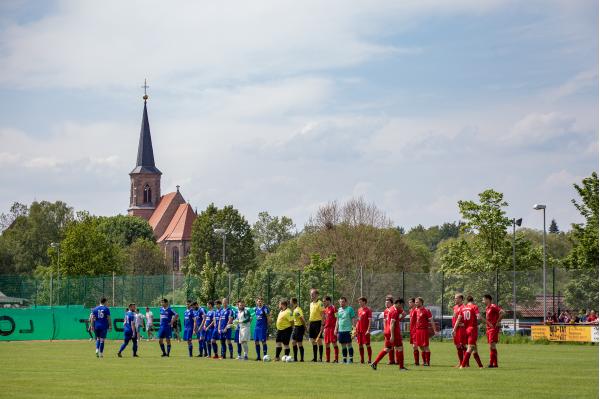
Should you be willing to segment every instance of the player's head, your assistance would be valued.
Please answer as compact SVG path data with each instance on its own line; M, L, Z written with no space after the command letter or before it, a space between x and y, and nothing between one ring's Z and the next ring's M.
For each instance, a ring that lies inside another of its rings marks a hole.
M294 297L292 299L291 297L290 303L291 301L291 305L295 307L298 306L298 299Z
M312 288L310 291L310 295L311 301L315 301L318 300L319 294L319 293L318 289Z
M147 305L146 310L147 313L148 311L149 313L150 309Z
M393 297L391 295L387 295L385 299L385 304L386 308L388 308L392 306L394 302Z
M367 302L368 302L366 297L360 297L359 299L358 297L358 302L360 307L364 307L367 306Z
M279 301L279 308L282 310L286 309L288 306L288 301L284 299L283 299Z
M474 301L474 299L472 295L468 295L466 299L467 301L467 303L473 303Z
M225 296L222 300L223 307L227 307L228 305L228 300Z
M347 298L343 296L341 298L340 296L339 303L341 307L345 307L347 304Z
M130 303L128 306L128 308L130 311L134 311L135 309L135 305L134 303Z
M192 304L192 306L196 311L199 307L199 305L197 301L194 301Z
M210 310L211 309L214 307L214 301L210 300L207 302L207 306Z
M262 307L264 303L264 301L263 297L257 297L256 300L256 304L258 307Z
M485 294L483 297L483 302L484 302L486 306L491 304L492 302L492 296L489 294Z
M404 305L404 300L400 298L401 299L397 299L394 301L394 305L397 309L402 310Z
M240 309L244 309L245 305L245 303L243 299L239 299L237 302L238 308Z
M169 301L165 298L164 298L161 300L161 304L164 308L168 307L169 303Z
M326 306L329 306L330 305L332 300L330 296L325 296L323 301Z
M454 300L456 305L460 305L462 304L464 300L464 296L462 294L458 293L456 294L455 295Z
M186 302L186 307L189 309L192 305L192 301L188 299Z
M102 297L100 300L100 304L103 305L105 305L107 303L107 299L106 297Z
M222 303L221 300L217 300L216 299L215 304L217 308L221 307Z
M415 300L415 305L418 307L422 307L424 305L424 301L422 297L416 297Z

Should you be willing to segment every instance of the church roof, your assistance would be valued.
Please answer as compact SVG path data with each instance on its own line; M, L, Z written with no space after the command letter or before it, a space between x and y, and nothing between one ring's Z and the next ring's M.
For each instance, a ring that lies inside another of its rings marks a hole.
M172 219L177 210L179 205L185 204L185 200L179 191L175 191L161 196L158 204L148 221L152 228L157 238L162 236L166 228Z
M156 173L161 174L160 170L157 169L155 165L151 136L147 110L146 99L144 102L143 115L139 140L136 166L131 173Z
M190 204L180 204L170 223L163 234L158 240L158 242L167 241L187 241L191 240L192 226L193 223L197 217Z

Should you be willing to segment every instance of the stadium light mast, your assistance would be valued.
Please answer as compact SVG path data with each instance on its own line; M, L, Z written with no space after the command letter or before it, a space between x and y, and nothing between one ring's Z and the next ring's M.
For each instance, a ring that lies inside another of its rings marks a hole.
M513 255L513 313L513 335L516 336L516 252L515 248L516 232L516 226L521 226L522 222L522 218L516 219L514 218L512 219L513 227L512 249ZM499 298L495 299L499 302Z
M546 310L546 205L540 204L535 204L533 207L534 210L543 210L543 323L545 324L547 308Z

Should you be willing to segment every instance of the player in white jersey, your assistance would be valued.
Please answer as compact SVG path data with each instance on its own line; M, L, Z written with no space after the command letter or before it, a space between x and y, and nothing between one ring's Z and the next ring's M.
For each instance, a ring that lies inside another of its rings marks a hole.
M252 317L248 309L245 308L244 300L238 300L238 311L236 320L238 325L239 333L239 343L241 344L243 353L243 358L239 355L238 359L248 360L248 341L250 340L251 336L250 332L251 328L251 323Z

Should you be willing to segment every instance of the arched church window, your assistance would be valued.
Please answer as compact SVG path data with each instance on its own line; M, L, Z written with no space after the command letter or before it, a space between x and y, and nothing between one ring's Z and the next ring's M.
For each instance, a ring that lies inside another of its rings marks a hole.
M179 270L179 248L177 247L173 247L172 252L173 270Z
M144 203L151 203L152 201L152 194L150 186L147 183L144 188Z

